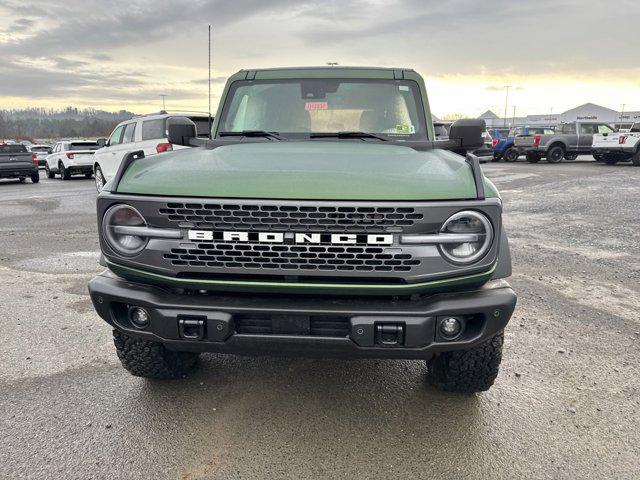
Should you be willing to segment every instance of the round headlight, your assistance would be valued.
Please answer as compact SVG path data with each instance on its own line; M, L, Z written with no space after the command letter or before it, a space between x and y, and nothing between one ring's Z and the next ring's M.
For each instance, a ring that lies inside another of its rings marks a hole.
M443 225L441 229L441 233L448 234L469 235L473 240L464 242L454 243L444 243L440 245L440 249L443 255L450 261L454 263L465 264L473 263L481 259L487 253L491 246L493 239L493 230L490 220L484 215L475 211L461 211L451 216Z
M111 248L117 253L124 256L132 256L137 254L144 249L147 243L147 238L133 235L117 227L142 227L146 226L146 222L140 213L134 208L128 205L123 204L119 204L111 207L107 210L104 216L102 225L104 237Z

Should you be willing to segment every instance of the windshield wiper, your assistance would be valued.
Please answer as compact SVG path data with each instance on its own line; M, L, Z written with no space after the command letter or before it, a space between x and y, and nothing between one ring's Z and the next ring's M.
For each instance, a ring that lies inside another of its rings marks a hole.
M383 141L388 141L388 139L371 133L359 131L343 131L339 132L327 132L311 133L310 138L368 138L372 138L377 139Z
M225 131L217 133L221 137L230 137L234 136L241 137L260 137L273 138L279 140L284 140L284 138L279 135L278 132L271 132L260 130L244 130L242 131Z

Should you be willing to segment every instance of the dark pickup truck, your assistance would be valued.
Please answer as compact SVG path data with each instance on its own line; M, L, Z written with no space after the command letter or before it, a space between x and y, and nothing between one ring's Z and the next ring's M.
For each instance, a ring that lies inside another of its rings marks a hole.
M39 182L38 163L37 156L33 153L29 152L25 146L21 144L0 144L0 178L17 178L22 182L29 176L34 184Z

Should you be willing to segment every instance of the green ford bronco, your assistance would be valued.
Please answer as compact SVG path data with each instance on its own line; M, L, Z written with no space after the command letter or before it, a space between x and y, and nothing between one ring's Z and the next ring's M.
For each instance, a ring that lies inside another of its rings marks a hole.
M117 353L124 367L134 375L153 378L179 378L194 367L200 352L257 355L416 359L427 361L429 382L445 390L468 393L489 389L496 377L501 359L504 329L515 309L516 295L504 279L512 273L509 246L501 219L502 203L494 185L483 176L477 157L464 154L483 145L484 121L462 120L452 126L450 139L436 142L424 80L411 69L322 67L239 71L227 81L209 139L197 138L194 123L182 116L167 121L167 137L172 144L195 147L144 157L144 152L130 152L97 199L97 213L103 264L109 269L90 281L90 296L99 315L113 327Z

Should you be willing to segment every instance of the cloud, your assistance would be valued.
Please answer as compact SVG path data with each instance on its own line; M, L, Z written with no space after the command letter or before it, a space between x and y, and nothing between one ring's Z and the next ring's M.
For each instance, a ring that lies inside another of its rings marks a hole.
M476 89L483 95L476 102L487 105L487 98L502 98L503 84L513 84L515 96L530 78L570 78L577 82L595 77L637 82L637 48L640 38L636 20L640 14L640 3L635 0L619 0L614 9L598 4L592 8L583 0L538 0L532 3L509 0L354 0L109 0L0 0L0 15L5 26L0 28L0 103L3 98L54 99L67 103L72 99L83 99L87 104L105 102L130 106L134 102L154 102L159 93L170 93L172 100L206 103L206 25L213 25L214 94L219 93L227 75L240 68L313 64L335 61L344 64L416 67L428 80L451 83L450 78L474 80Z

